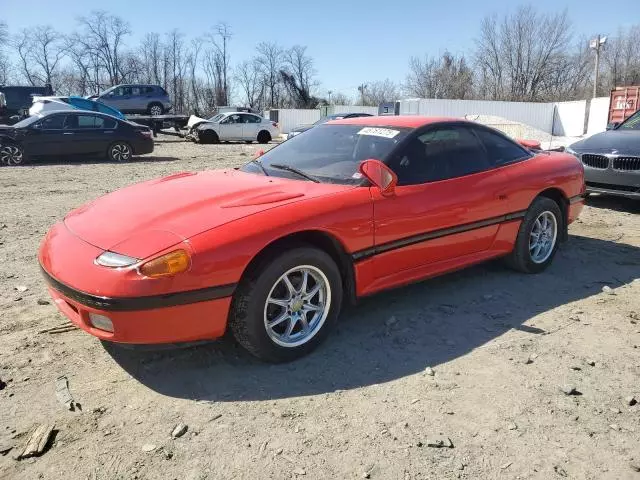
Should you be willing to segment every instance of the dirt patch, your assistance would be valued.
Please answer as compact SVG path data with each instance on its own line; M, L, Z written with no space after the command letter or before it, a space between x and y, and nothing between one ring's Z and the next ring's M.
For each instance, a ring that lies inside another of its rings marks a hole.
M36 261L36 250L47 228L71 209L99 195L131 183L184 170L199 170L241 165L260 147L256 145L198 145L160 137L155 154L128 164L63 163L0 169L2 207L0 218L0 478L156 479L355 478L406 479L439 478L615 479L640 478L640 407L629 400L640 397L640 258L640 204L611 198L593 198L548 271L535 277L513 273L496 261L371 298L343 312L338 329L316 353L289 365L266 365L255 360L229 340L182 350L143 352L104 346L86 333L61 327L66 321L49 301ZM34 425L54 424L55 437L42 456L16 461L11 456L25 444ZM56 379L65 375L70 393L81 407L70 411L56 397Z

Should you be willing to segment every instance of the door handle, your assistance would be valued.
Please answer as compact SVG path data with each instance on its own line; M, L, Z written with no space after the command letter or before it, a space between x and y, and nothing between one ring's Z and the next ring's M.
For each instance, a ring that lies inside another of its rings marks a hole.
M75 133L73 132L64 132L63 135L72 135Z
M112 131L105 131L103 133L107 134L111 134L114 132Z
M509 197L505 194L499 194L498 197L499 200L507 200L508 198Z

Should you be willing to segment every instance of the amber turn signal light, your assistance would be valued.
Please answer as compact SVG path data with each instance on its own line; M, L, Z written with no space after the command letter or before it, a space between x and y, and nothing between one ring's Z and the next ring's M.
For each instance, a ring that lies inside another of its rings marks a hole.
M158 277L171 276L188 270L190 263L190 257L187 251L183 250L176 250L149 261L142 265L139 269L140 273L148 277L156 278Z

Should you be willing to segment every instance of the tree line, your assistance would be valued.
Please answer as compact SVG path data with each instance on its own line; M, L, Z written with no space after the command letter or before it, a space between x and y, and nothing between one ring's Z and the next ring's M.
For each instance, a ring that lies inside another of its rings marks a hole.
M550 101L588 98L593 89L594 52L589 49L588 37L575 39L567 13L542 13L531 6L521 6L511 13L487 16L482 20L472 49L466 54L453 54L447 51L437 57L410 58L405 82L397 83L388 79L363 82L354 98L342 92L331 92L323 97L318 94L320 83L313 59L303 45L283 46L273 42L259 42L252 57L240 60L232 59L234 34L230 25L220 22L199 36L189 39L177 29L165 33L149 32L136 44L130 43L132 32L130 26L123 18L98 10L77 19L76 31L64 35L50 26L35 26L11 33L7 24L0 21L0 84L51 85L58 95L92 95L120 83L150 83L162 85L172 96L176 111L210 113L218 106L240 104L260 110L271 108L315 108L319 103L377 105L404 97L525 101ZM635 25L610 36L602 52L598 94L606 96L613 86L640 84L640 25Z

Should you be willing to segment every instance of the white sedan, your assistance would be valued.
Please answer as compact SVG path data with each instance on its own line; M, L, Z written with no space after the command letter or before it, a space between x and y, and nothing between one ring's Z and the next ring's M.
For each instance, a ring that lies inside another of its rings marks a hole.
M190 117L187 127L191 133L199 143L217 143L221 141L244 141L249 143L254 141L265 144L272 140L277 138L280 134L277 123L254 114L241 112L229 112L227 113L221 113L209 119L204 119L194 116Z

